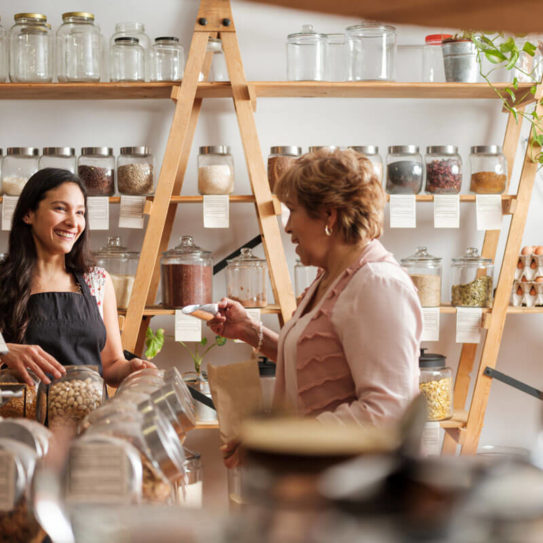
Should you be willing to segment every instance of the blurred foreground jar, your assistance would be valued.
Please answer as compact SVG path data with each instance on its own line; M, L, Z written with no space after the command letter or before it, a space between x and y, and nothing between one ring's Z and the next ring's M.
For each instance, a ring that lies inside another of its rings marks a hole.
M154 159L148 146L135 146L133 147L120 147L120 154L117 159L117 186L120 194L131 195L153 195L155 186L154 179Z
M439 146L430 146L426 148L426 154L425 158L426 168L426 192L433 194L456 194L460 193L462 184L462 162L456 145L441 145Z
M453 391L452 372L451 368L446 367L446 357L440 354L426 353L425 349L421 349L419 360L420 375L419 380L419 388L426 401L427 411L427 416L429 421L438 421L447 419L452 417L453 413Z
M293 165L296 160L302 153L302 148L298 146L273 146L270 150L267 163L268 175L268 179L271 192L273 193L276 184L286 171Z
M38 171L39 165L39 149L32 147L8 147L2 163L2 190L4 194L11 196L19 196L29 178Z
M452 285L451 290L451 302L453 306L464 307L476 307L489 308L492 306L493 292L493 272L494 266L491 259L481 257L476 248L471 247L466 250L465 256L452 259L451 280Z
M113 149L109 147L83 147L78 162L78 175L84 183L89 196L110 196L114 194L115 190L114 178L115 166L115 159L113 153Z
M72 147L46 147L42 149L42 155L39 159L39 169L50 168L58 168L68 170L74 174L76 170L76 164L75 149Z
M326 34L316 33L312 25L303 25L301 32L288 35L287 42L287 79L293 81L306 81L310 80L321 81L325 80L326 76L327 44Z
M401 260L401 265L410 276L416 288L422 307L439 307L441 302L441 292L442 258L436 257L429 254L426 247L418 247L415 254Z
M152 49L152 74L151 79L155 81L177 81L182 80L184 71L185 61L184 48L179 42L179 38L175 37L156 37Z
M145 51L137 38L127 36L115 38L110 53L110 79L112 82L119 81L145 81Z
M266 288L267 266L266 260L254 256L250 248L242 248L241 253L238 257L227 260L226 278L227 286L227 296L239 302L245 307L251 308L260 307L265 307L267 303Z
M471 147L470 162L471 175L470 186L470 191L480 194L500 194L505 191L507 184L507 162L500 146L496 145L491 145L487 146L475 146Z
M38 417L38 387L41 381L31 370L27 370L34 383L32 387L22 381L18 374L13 370L8 368L0 370L0 417L24 417L30 419L37 419L43 421L40 412Z
M232 194L234 187L234 167L233 158L230 151L230 147L226 145L219 145L215 146L203 146L199 148L198 163L198 190L201 195L219 195Z

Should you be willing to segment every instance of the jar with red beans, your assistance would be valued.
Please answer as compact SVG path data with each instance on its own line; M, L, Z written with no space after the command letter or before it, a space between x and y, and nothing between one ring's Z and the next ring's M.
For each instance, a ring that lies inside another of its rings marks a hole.
M438 146L430 146L426 148L425 165L426 163L426 192L433 194L456 194L460 193L462 184L462 160L455 145L442 145Z

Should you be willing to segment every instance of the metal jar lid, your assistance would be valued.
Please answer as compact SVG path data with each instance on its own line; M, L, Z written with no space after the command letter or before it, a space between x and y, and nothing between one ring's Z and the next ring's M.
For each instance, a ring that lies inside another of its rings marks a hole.
M199 154L203 155L208 154L230 155L230 146L224 145L217 145L215 146L203 146L199 147Z
M391 154L415 154L419 153L419 147L416 145L398 145L396 146L389 146L388 149L388 153Z
M275 155L284 155L297 157L302 154L302 148L298 146L272 146L270 149L270 154Z
M179 43L179 38L172 36L163 36L155 38L155 43L168 42L172 42Z
M69 158L75 156L75 148L71 147L43 147L42 152L43 156L49 156L64 157Z
M124 36L120 37L115 38L114 42L115 44L130 45L135 45L139 44L139 39L134 37Z
M428 146L425 151L429 154L448 155L453 155L458 153L458 147L455 145L441 145L437 146Z
M452 262L454 266L457 266L467 264L474 264L481 265L487 267L492 265L492 259L480 256L477 248L470 247L462 257L452 258Z
M426 247L417 247L416 251L414 254L400 260L402 265L409 264L419 263L423 263L429 267L437 267L441 266L442 258L433 256L434 255L429 254Z
M133 146L129 147L120 147L120 155L132 155L144 157L150 155L150 148L147 146Z
M113 148L104 146L99 147L81 147L81 156L95 156L106 157L113 156Z
M8 147L6 151L6 155L11 156L15 156L30 157L39 156L39 148L33 147Z
M253 255L251 248L243 247L240 251L241 253L238 257L227 260L228 266L232 268L243 267L256 267L260 268L264 267L267 263L265 259L260 258Z
M309 146L308 150L309 152L313 152L318 151L324 149L330 151L328 152L332 152L338 150L339 148L340 147L336 146L330 145L332 146Z
M19 21L25 19L31 19L42 23L47 21L47 19L46 15L38 13L28 13L24 12L26 13L18 13L14 15L14 19L15 21Z
M95 21L95 17L93 13L87 12L78 11L76 12L67 12L62 14L62 20L64 21L71 18L79 18L91 21Z
M420 348L419 365L420 368L444 368L446 364L446 357L443 355L435 353L426 353L426 348Z
M372 145L362 145L360 146L349 146L349 149L353 150L359 153L366 155L376 155L380 152L378 146Z
M501 146L497 145L490 145L486 146L471 146L470 150L472 154L487 154L498 155L502 153L502 149Z

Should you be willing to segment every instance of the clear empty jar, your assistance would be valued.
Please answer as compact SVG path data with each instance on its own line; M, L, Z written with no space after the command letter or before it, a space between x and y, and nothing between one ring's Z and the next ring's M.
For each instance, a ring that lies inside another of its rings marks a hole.
M349 148L363 155L372 162L373 169L374 173L377 177L380 182L382 182L383 176L383 163L382 159L380 155L378 146L372 145L364 145L360 146L350 146Z
M500 194L505 191L507 184L507 162L500 146L496 145L491 145L487 146L477 146L471 147L470 162L471 175L470 184L470 191L479 194Z
M72 147L46 147L42 149L42 155L39 160L39 169L48 168L58 168L68 170L73 173L75 173L76 167L76 162L75 149Z
M179 42L178 37L156 37L152 50L152 74L151 79L157 81L178 81L182 79L184 71L185 59L183 46Z
M8 74L8 42L6 34L4 27L0 24L0 82L6 81Z
M119 193L127 195L152 195L154 192L154 175L153 156L147 146L137 146L133 147L120 147L120 154L117 159L117 184Z
M259 258L253 255L251 248L242 248L241 253L239 257L227 261L226 277L227 285L227 296L239 302L245 307L263 307L267 305L266 286L267 264L265 259Z
M3 160L2 167L2 190L4 194L11 196L19 196L28 180L39 168L39 149L32 147L9 147L6 151L6 155Z
M229 81L228 70L224 56L222 46L222 41L218 38L213 38L211 37L208 39L207 52L212 54L212 60L207 80L210 81ZM203 79L203 75L201 73L201 79Z
M442 44L442 40L453 37L449 34L433 34L425 36L425 44L423 50L423 69L422 80L425 82L445 82L445 77L441 44Z
M287 44L287 79L294 81L314 80L321 81L326 79L326 68L327 46L326 35L315 32L312 25L303 25L301 32L288 35Z
M109 48L110 54L110 65L111 63L111 52L115 43L115 40L120 37L129 37L137 39L140 46L143 48L145 80L150 80L151 64L151 41L145 31L145 27L143 23L135 22L122 22L115 24L115 33L111 36Z
M345 34L341 33L335 34L327 34L326 37L327 49L326 72L326 80L329 81L339 82L347 80L347 68L346 57Z
M387 163L387 172L386 191L390 194L418 194L422 188L423 176L423 161L417 145L403 145L401 146L391 146L388 148Z
M439 307L441 302L441 287L442 265L442 258L433 256L429 254L426 247L418 247L415 254L401 260L401 265L410 276L416 288L422 307Z
M451 280L451 302L453 306L464 307L491 307L493 296L493 264L491 259L481 257L477 249L472 247L467 249L464 256L452 259Z
M140 44L138 38L130 37L116 37L111 49L110 60L111 64L110 69L110 77L111 81L145 81L145 53L144 49Z
M451 418L453 414L453 391L452 370L446 366L446 357L440 354L430 353L426 353L425 349L421 349L419 360L420 375L419 380L419 388L426 401L427 413L427 417L429 421L436 421L445 420Z
M462 184L462 162L457 146L451 145L444 145L440 146L430 146L426 148L426 155L425 159L426 167L426 192L434 194L456 194L460 193Z
M295 291L295 295L298 299L311 284L312 284L315 279L317 274L318 268L314 266L307 266L301 263L301 262L298 258L294 267Z
M230 152L230 147L225 145L219 145L217 146L204 146L199 148L198 165L198 189L200 194L205 195L223 195L232 193L234 186L234 169L233 158Z
M78 175L84 183L89 196L110 196L114 194L115 188L114 182L115 160L113 153L113 149L109 147L85 147L81 149L81 155L78 160Z
M267 167L268 171L268 179L271 191L273 192L277 182L289 168L293 165L297 158L301 155L302 151L301 147L295 146L273 146L270 150L270 154L268 157Z
M374 23L363 23L365 24L351 26L346 29L348 58L349 79L354 81L363 80L392 80L394 76L394 67L396 48L396 28L392 26Z

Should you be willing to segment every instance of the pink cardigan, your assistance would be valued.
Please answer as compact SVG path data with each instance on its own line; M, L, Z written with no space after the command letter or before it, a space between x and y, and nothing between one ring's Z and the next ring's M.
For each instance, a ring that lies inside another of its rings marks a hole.
M390 253L386 251L379 241L374 240L365 247L358 262L345 270L320 303L319 307L297 341L296 371L298 396L298 411L307 416L317 416L321 419L352 420L363 423L379 424L398 419L408 403L418 392L418 358L422 324L421 310L415 287ZM285 379L284 340L296 320L303 312L319 280L309 288L293 317L284 327L279 337L275 399L278 404L285 403L286 384Z

